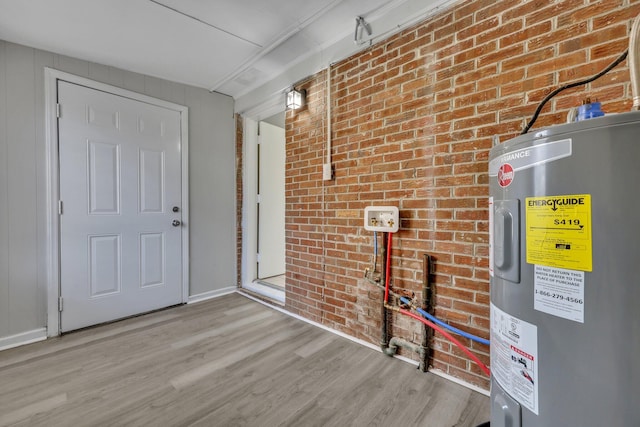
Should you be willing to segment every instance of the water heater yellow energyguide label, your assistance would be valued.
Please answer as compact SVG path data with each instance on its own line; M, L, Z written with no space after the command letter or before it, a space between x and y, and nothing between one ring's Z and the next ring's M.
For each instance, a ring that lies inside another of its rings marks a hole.
M526 198L526 257L527 263L575 270L592 271L591 201L591 195L587 194L551 196Z

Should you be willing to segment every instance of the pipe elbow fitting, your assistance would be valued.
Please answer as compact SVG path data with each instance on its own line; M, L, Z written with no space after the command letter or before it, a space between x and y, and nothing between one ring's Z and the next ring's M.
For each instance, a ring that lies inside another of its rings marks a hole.
M397 352L397 346L393 345L381 345L381 351L386 355L390 357L393 357Z

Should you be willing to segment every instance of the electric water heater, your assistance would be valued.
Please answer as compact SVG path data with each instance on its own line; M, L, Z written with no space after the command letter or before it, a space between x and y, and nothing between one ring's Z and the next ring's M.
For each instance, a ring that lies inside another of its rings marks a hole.
M640 427L640 111L596 118L534 131L492 148L489 160L490 199L489 204L491 300L491 427Z

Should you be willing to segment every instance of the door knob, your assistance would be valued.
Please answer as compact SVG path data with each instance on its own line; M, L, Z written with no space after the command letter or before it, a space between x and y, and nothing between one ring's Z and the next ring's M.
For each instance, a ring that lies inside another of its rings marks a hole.
M177 220L173 220L172 223L173 226L176 227L177 227L181 225L181 221Z

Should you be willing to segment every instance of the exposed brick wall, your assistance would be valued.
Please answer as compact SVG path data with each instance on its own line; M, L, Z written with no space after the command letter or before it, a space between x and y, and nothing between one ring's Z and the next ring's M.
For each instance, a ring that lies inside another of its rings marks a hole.
M236 215L237 249L237 285L241 286L242 246L243 233L242 226L243 194L243 122L241 114L236 114L235 118L236 120Z
M299 85L308 91L308 107L298 112L287 112L286 220L287 308L293 312L362 339L378 344L380 332L380 290L362 281L363 271L372 263L373 237L362 227L364 206L391 204L401 208L401 229L394 237L392 273L394 287L421 293L423 252L432 254L435 262L433 274L435 315L461 328L485 337L489 335L488 215L487 158L494 134L503 142L519 133L540 100L556 86L595 74L615 59L626 47L630 20L640 12L640 2L627 0L503 0L463 1L422 23L335 65L332 69L332 108L334 181L322 181L326 127L326 70ZM576 106L586 95L601 100L606 113L627 111L631 104L626 61L607 76L587 86L564 92L546 106L535 127L563 123L569 107ZM458 350L435 334L432 367L488 389L488 378ZM392 317L392 334L420 342L421 329L412 319ZM462 339L485 363L489 364L488 348Z

